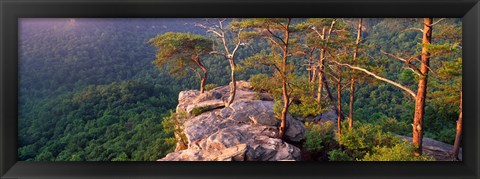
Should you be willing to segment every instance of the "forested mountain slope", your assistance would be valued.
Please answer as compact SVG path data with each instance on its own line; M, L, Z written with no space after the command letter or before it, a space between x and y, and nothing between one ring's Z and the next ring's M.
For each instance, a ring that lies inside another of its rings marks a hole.
M204 19L20 19L19 24L19 160L56 161L133 161L156 160L174 150L176 140L172 131L165 122L177 105L179 91L199 88L199 78L191 71L176 76L170 74L169 66L158 68L152 62L156 59L157 49L147 42L158 35L168 32L186 32L212 38L212 33L195 23L203 23ZM358 64L387 78L415 88L417 76L400 61L391 58L380 51L394 54L411 55L419 51L421 33L407 29L421 25L417 19L365 19L363 23L362 39ZM384 126L386 130L400 135L411 136L414 101L407 93L391 85L359 73L355 95L354 114L359 122ZM458 117L458 94L445 95L446 90L455 90L457 82L442 77L442 70L430 75L425 115L425 136L452 144L455 138L455 121ZM248 80L255 84L262 84L260 73L271 75L274 70L264 67L252 68L249 60L256 54L269 52L274 47L267 41L253 39L240 47L236 56L238 65L237 80ZM219 55L210 54L202 61L208 70L207 88L226 85L230 82L230 63ZM454 41L455 33L450 32L461 27L461 19L447 19L438 24L433 35L433 42L441 44ZM430 63L433 69L449 70L442 67L461 68L461 52L437 57ZM308 72L303 63L307 57L296 52L288 56L298 68L295 73L299 82ZM336 73L347 76L351 74L347 69L340 73L328 65L326 79L330 84L331 93L337 94L334 81ZM340 19L344 27L356 27L357 19ZM352 34L346 34L344 38L354 43L356 28L344 28ZM303 42L307 34L298 33L291 37L296 42ZM341 96L343 106L348 106L349 93L344 91ZM296 19L292 22L299 25L307 19ZM302 110L299 104L296 113L311 114ZM335 98L324 103L331 105L337 102ZM345 107L342 112L347 116L349 108ZM267 89L258 86L259 91ZM233 38L235 33L226 35ZM312 58L320 58L315 53ZM217 48L222 44L216 43Z

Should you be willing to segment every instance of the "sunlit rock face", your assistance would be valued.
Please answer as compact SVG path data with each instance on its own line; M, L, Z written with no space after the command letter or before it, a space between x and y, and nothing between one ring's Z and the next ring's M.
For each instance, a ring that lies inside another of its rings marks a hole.
M229 92L229 86L218 87L202 94L195 90L183 91L179 93L179 103L177 107L177 113L186 112L189 116L180 127L187 138L186 143L178 143L175 152L169 154L158 161L283 161L300 160L301 156L300 150L297 146L301 141L305 139L305 127L302 122L296 120L290 116L287 119L287 126L283 140L278 138L278 128L280 121L275 116L273 109L274 104L272 95L265 93L258 93L254 91L249 83L244 81L238 81L235 101L229 107L225 107L224 102L228 98Z

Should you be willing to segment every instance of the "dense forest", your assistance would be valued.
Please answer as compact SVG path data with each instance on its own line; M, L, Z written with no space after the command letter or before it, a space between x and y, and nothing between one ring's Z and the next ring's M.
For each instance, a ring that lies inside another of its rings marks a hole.
M308 131L303 146L307 151L319 153L317 157L329 160L382 160L408 150L414 154L411 160L430 160L421 151L421 144L414 140L426 137L461 147L457 130L461 135L461 41L461 19L451 19L325 18L311 19L270 18L264 19L20 19L19 24L19 160L34 161L154 161L173 151L176 142L169 119L176 107L179 92L188 89L208 90L216 86L230 85L230 96L226 101L227 108L235 99L235 84L230 81L247 80L258 91L271 93L275 98L275 111L281 123L280 132L285 127L286 114L308 118L333 108L338 114L337 127L330 123L305 122ZM396 135L413 136L413 147L400 141Z

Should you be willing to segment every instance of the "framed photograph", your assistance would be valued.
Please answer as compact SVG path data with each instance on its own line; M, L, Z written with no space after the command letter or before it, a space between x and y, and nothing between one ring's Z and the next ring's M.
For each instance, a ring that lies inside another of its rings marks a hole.
M264 178L479 178L479 75L479 30L480 5L477 0L455 1L304 1L300 2L275 0L259 1L133 1L129 0L81 1L12 1L0 1L1 37L0 86L0 178L9 178Z

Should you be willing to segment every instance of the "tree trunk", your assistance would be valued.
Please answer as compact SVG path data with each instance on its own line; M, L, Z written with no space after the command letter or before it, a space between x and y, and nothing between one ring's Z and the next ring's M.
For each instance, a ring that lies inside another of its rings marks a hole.
M313 76L312 77L312 72L311 68L312 70L312 65L309 64L308 67L308 69L311 69L306 71L308 72L307 76L308 74L308 80L309 82L313 82L312 78Z
M323 46L320 50L320 55L318 65L318 76L319 82L318 80L317 97L318 108L320 111L322 107L321 104L321 100L322 96L323 86L324 74L323 76L324 70L325 51L325 49ZM321 39L324 40L325 38L325 32L326 28L324 26L322 29L322 34Z
M413 144L416 149L415 152L416 155L421 155L422 153L423 126L424 112L425 106L425 102L427 90L428 71L430 55L426 45L431 44L432 30L432 18L424 18L424 25L422 42L421 69L422 76L420 77L418 85L418 89L415 101L415 109L413 125Z
M324 81L325 88L327 92L327 97L331 100L329 101L334 101L334 98L330 90L328 82L325 77L324 75L323 79L323 83ZM338 109L337 106L333 105L335 106L333 106L335 111L339 110ZM343 113L342 112L340 116L343 120L344 116Z
M282 89L283 103L283 107L281 113L281 122L279 130L279 138L283 138L285 131L286 125L286 121L289 105L290 104L288 91L287 86L288 81L287 80L287 66L288 60L287 62L288 55L289 31L289 27L291 20L291 18L289 18L285 28L285 37L283 49L283 53L282 74Z
M231 69L231 78L230 91L228 100L226 104L226 107L229 107L230 105L234 100L236 92L236 84L235 73L235 69L236 65L233 59L229 59L229 61Z
M462 124L463 114L462 110L463 102L462 91L460 91L460 100L459 111L459 115L458 119L456 123L456 136L454 144L453 154L456 159L459 160L459 151L461 139L462 133Z
M202 69L203 73L203 77L201 78L200 93L204 94L202 93L204 93L204 89L207 78L207 70L205 66L204 66L200 63L198 63L200 68Z
M326 92L327 90L327 95L330 100L331 101L335 100L334 99L332 94L330 90L328 82L325 77L321 78L323 79L323 82L325 86Z
M287 92L287 85L285 79L282 79L282 89L283 103L283 107L281 113L281 124L279 130L279 138L283 138L285 132L286 124L286 120L288 111L289 103L289 96Z
M337 83L337 131L338 135L341 135L341 117L342 113L341 108L341 78L339 75L339 79Z
M308 66L307 65L308 71L307 69L308 75L308 81L310 82L314 82L313 77L315 76L316 78L316 68L312 68L313 56L313 54L315 50L315 48L311 48L309 53Z
M323 47L320 51L320 56L318 68L318 82L317 95L317 99L316 99L319 107L319 111L322 108L321 103L322 93L323 89L324 77L324 58L325 50Z
M355 99L354 95L355 91L355 76L353 75L351 79L350 94L349 113L349 128L350 130L353 126L353 111L354 99ZM360 39L362 31L362 18L360 18L359 21L357 32L357 36L356 41L355 48L353 56L353 65L355 66L356 64L356 60L358 52L359 42L360 44Z

